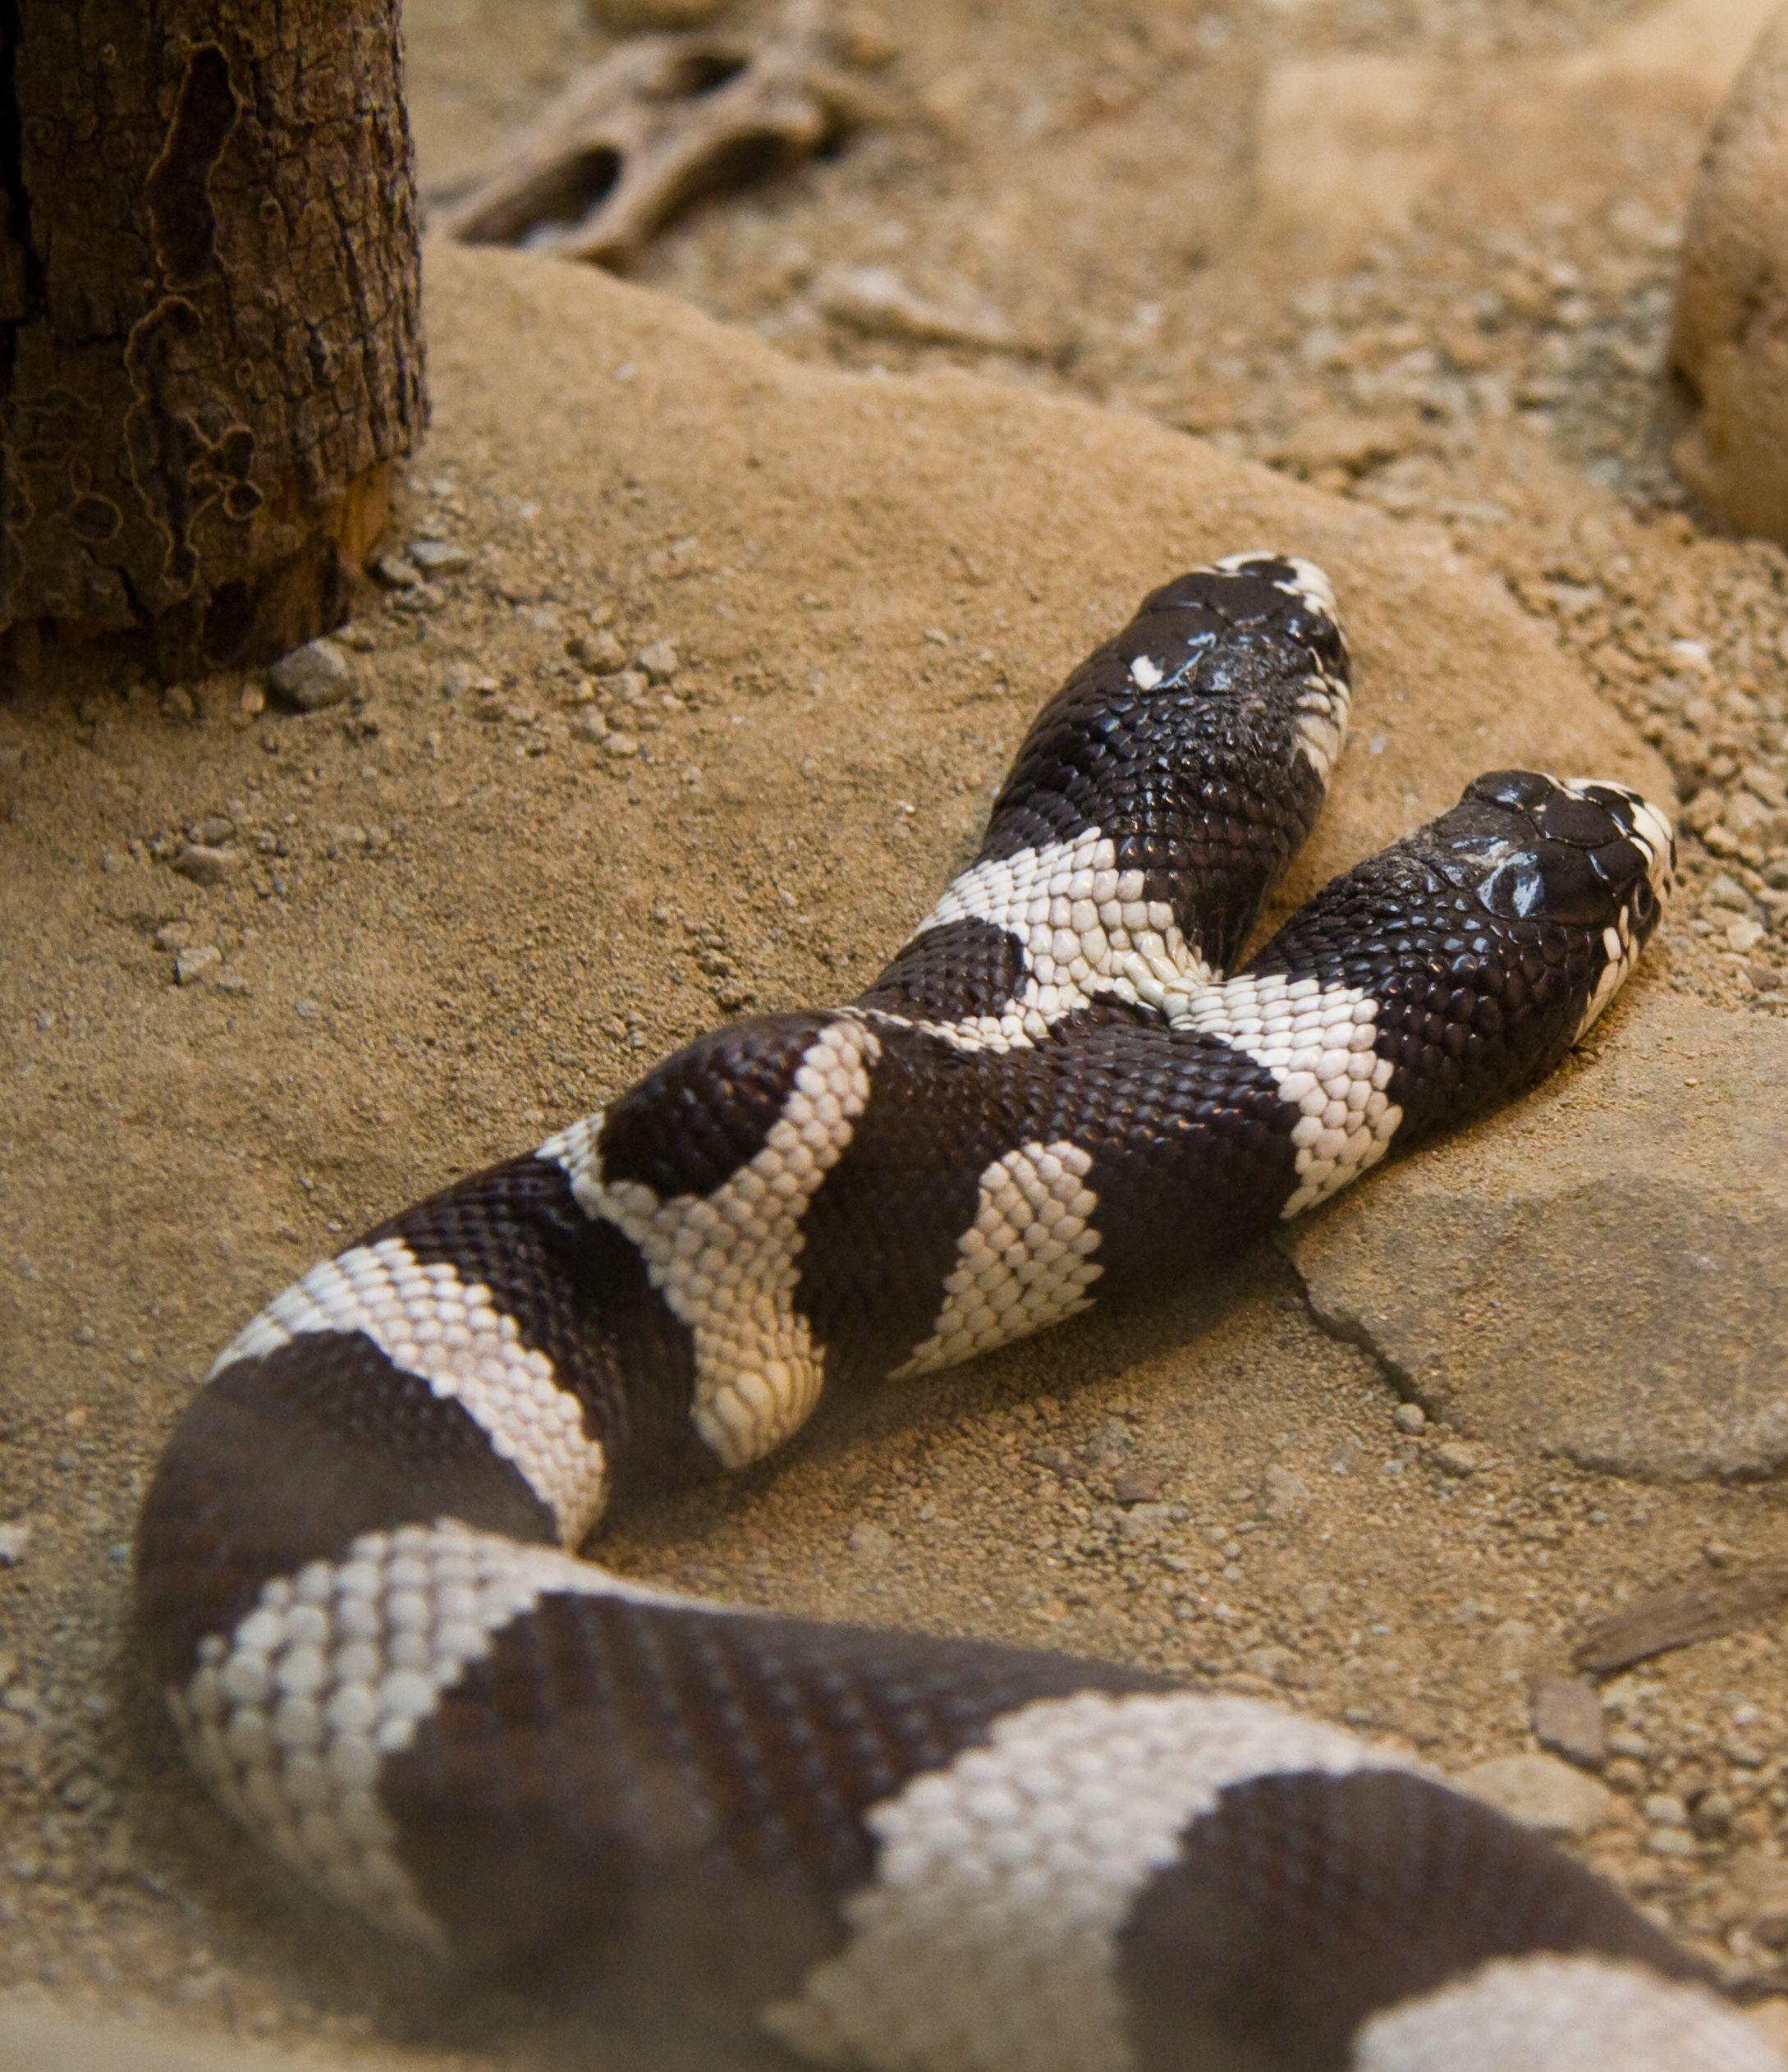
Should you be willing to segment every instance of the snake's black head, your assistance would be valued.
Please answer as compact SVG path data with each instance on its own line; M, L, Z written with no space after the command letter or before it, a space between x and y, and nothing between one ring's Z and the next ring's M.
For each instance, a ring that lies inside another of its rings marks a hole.
M1670 823L1658 809L1623 785L1501 771L1476 779L1455 808L1327 885L1291 918L1249 966L1247 976L1314 981L1315 997L1349 1001L1350 1015L1370 1015L1373 1049L1387 1072L1379 1089L1399 1112L1398 1142L1405 1144L1505 1100L1552 1070L1613 997L1655 928L1675 859Z
M1459 806L1427 831L1434 860L1452 884L1472 892L1484 913L1509 924L1552 924L1587 941L1586 987L1573 1040L1587 1030L1619 989L1653 933L1672 882L1676 852L1670 820L1657 807L1623 784L1591 779L1561 780L1533 772L1503 771L1480 777L1468 787Z
M1188 571L1149 594L1130 626L1103 650L1125 669L1135 689L1258 706L1276 719L1254 751L1270 753L1269 737L1282 731L1316 774L1318 788L1326 784L1346 730L1350 663L1330 579L1316 563L1288 555L1250 552Z
M1126 648L1134 681L1144 690L1194 681L1203 697L1289 701L1285 717L1320 785L1325 786L1346 731L1351 666L1331 581L1318 564L1296 557L1258 552L1238 554L1183 575L1151 594L1115 646Z

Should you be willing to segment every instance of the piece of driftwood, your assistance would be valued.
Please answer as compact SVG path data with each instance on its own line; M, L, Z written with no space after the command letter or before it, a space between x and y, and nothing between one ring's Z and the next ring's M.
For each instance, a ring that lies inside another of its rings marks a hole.
M1776 1562L1733 1575L1715 1575L1648 1594L1593 1623L1579 1642L1573 1654L1578 1666L1597 1674L1610 1673L1648 1657L1744 1629L1772 1615L1788 1602L1788 1562Z
M577 78L465 190L431 209L429 226L464 242L511 244L604 265L621 264L697 198L782 171L871 119L880 105L866 84L849 76L852 48L814 0L798 0L764 30L710 30L635 38Z

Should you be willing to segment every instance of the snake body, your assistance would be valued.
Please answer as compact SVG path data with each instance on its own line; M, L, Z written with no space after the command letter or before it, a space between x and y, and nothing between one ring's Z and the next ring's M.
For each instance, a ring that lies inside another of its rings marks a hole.
M1264 895L1313 823L1345 733L1350 663L1327 578L1306 562L1246 554L1170 582L1068 679L1021 745L978 855L869 990L844 1008L754 1015L688 1044L598 1114L395 1217L282 1295L227 1348L171 1442L145 1506L137 1564L140 1622L197 1770L262 1842L360 1916L467 1964L578 1976L607 2001L698 2036L716 2064L754 2048L896 2072L1128 2072L1354 2068L1355 2072L1765 2072L1773 2054L1659 1931L1573 1862L1392 1754L1292 1712L1121 1666L994 1645L767 1616L640 1588L577 1555L616 1488L745 1467L795 1433L822 1397L955 1363L1100 1302L1130 1300L1224 1258L1401 1148L1508 1098L1552 1069L1605 1006L1653 932L1674 859L1669 822L1625 786L1506 771L1477 780L1454 809L1330 884L1236 968Z

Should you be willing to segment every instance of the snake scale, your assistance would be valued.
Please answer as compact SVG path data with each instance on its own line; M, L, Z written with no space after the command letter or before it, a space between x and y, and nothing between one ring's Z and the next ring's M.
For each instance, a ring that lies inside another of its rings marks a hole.
M823 1396L947 1366L1099 1303L1130 1301L1222 1260L1398 1150L1507 1099L1553 1068L1604 1008L1653 933L1674 862L1669 821L1623 786L1506 771L1478 778L1455 808L1329 884L1238 966L1263 896L1313 826L1346 731L1350 667L1328 580L1309 562L1254 553L1178 577L1070 676L1021 744L976 856L869 990L843 1008L754 1015L690 1043L599 1113L396 1216L277 1297L226 1350L171 1441L144 1506L137 1566L140 1623L196 1769L260 1841L358 1915L470 1967L564 1977L696 2038L717 2065L760 2051L895 2072L1767 2072L1775 2054L1661 1932L1583 1868L1395 1754L1290 1711L1110 1663L749 1611L640 1587L578 1556L615 1490L745 1467L797 1432Z

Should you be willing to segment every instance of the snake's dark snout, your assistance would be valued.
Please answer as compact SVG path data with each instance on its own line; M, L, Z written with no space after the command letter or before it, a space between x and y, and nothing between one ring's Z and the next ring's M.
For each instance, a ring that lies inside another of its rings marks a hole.
M1476 779L1445 822L1447 875L1473 891L1488 911L1507 920L1547 921L1645 939L1654 926L1673 871L1676 849L1670 820L1657 806L1622 784L1590 779L1561 780L1540 772L1504 770Z

